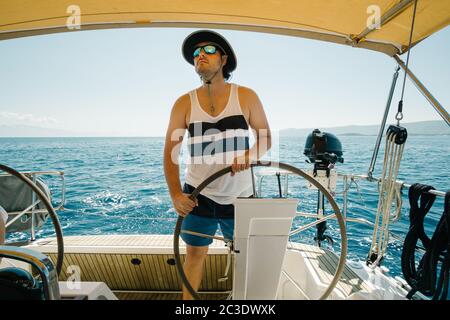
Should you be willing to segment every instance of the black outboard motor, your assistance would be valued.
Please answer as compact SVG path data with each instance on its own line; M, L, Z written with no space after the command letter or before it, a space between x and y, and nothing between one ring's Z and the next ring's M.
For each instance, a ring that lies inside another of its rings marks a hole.
M318 170L327 170L327 176L329 176L330 165L334 166L336 162L344 163L342 145L338 138L333 134L325 132L322 132L318 129L314 129L312 133L308 135L305 145L304 151L304 155L307 156L310 162L315 164L314 169L314 174Z
M325 172L325 177L328 181L331 179L330 172L334 167L337 162L344 163L342 144L336 136L330 133L322 132L318 129L314 129L312 133L308 135L305 145L304 151L304 155L308 157L310 163L314 163L313 175L320 182L320 177L323 176L323 172ZM317 234L314 239L320 247L322 241L326 240L329 244L333 245L333 239L329 236L324 234L327 228L326 225L326 221L317 224ZM324 195L318 190L317 214L319 219L323 217L324 211Z

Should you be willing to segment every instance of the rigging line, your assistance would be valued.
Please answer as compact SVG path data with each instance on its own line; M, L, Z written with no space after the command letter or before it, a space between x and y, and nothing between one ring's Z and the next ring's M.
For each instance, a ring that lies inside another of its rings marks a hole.
M406 78L409 69L408 68L410 55L411 49L410 51L411 46L414 27L418 0L415 0L414 4L412 21L409 39L408 49L406 63L403 82L402 87L401 98L398 105L398 111L396 116L396 120L398 121L397 125L399 125L400 120L402 120L403 116L402 112L403 104L403 100L405 88Z

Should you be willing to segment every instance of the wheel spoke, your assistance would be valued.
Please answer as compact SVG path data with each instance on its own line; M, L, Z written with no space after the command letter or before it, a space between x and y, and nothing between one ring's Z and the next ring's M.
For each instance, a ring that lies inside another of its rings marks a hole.
M214 236L209 235L201 233L198 233L193 231L185 230L181 230L181 233L183 233L197 236L205 238L215 239L216 240L220 240L225 242L226 241L224 237Z
M330 214L332 215L328 215L322 218L310 223L298 228L295 230L290 232L289 235L290 236L297 234L301 232L314 226L330 219L332 219L336 218L336 214Z

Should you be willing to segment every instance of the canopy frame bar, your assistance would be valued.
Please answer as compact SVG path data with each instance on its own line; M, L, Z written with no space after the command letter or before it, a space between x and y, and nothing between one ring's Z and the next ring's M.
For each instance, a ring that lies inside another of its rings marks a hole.
M400 67L405 71L410 79L415 85L419 91L428 101L447 124L450 127L450 118L449 114L443 106L439 102L416 76L412 72L408 66L407 70L405 64L398 55L394 55L393 57L397 62Z
M247 31L258 32L283 35L328 42L360 48L371 50L384 53L391 57L397 54L401 54L400 49L396 44L385 42L366 40L367 41L356 42L348 35L322 31L297 28L288 28L258 25L253 25L233 23L180 21L132 21L122 22L102 23L82 24L80 29L68 30L67 26L59 26L35 29L29 29L0 32L0 41L30 36L43 35L67 32L75 32L91 30L111 29L118 28L141 28L145 27L168 28L206 28L230 30Z
M386 24L393 19L403 12L412 4L414 0L403 0L403 1L399 3L389 10L381 17L380 22L380 27ZM365 30L355 37L354 36L354 40L358 43L362 40L366 38L367 36L368 35L376 29L367 27ZM408 47L407 50L409 49Z
M400 67L397 65L393 76L391 85L384 113L379 130L372 157L371 161L367 175L370 181L373 177L373 171L374 171L377 158L383 134L384 134L385 127L389 113L392 100L396 85L399 74Z

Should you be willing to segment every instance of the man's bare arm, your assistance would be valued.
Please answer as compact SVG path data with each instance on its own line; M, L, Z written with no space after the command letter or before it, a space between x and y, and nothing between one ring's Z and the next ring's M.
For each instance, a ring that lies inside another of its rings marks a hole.
M184 108L182 104L182 97L175 102L175 103L172 109L165 139L164 152L164 171L170 194L171 198L172 197L182 192L179 176L179 168L178 159L181 145L186 128L185 115Z
M166 134L164 149L164 171L170 195L175 209L179 214L184 215L190 212L195 205L195 202L189 199L187 195L182 192L179 171L179 158L180 150L184 135L186 131L186 95L178 99L173 106L168 127Z
M254 134L256 142L245 155L243 158L236 158L232 166L233 173L250 168L249 167L251 162L259 160L271 147L271 131L261 101L255 92L248 88L242 87L243 91L244 101L249 110L249 124Z
M249 151L250 160L255 161L259 160L271 147L271 133L268 121L262 104L259 98L256 93L252 90L248 89L249 91L250 108L249 109L250 113L249 118L249 124L252 129L255 136L256 141L253 147Z

